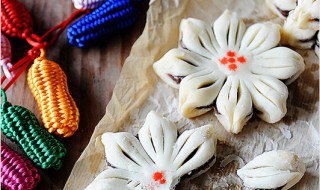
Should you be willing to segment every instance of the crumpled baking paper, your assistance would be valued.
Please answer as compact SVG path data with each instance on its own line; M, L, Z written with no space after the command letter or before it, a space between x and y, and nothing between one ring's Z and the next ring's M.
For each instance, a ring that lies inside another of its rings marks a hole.
M179 25L182 18L193 17L211 23L226 9L237 12L240 17L244 18L245 24L250 25L257 22L271 21L280 25L283 21L266 8L264 0L155 0L150 2L145 29L133 46L131 52L124 65L119 79L115 87L112 98L107 106L105 115L96 127L88 145L75 164L64 189L69 190L83 190L102 171L107 167L104 156L104 148L99 138L106 131L126 131L136 134L142 125L148 112L153 110L172 120L178 126L180 133L184 130L201 126L210 123L214 124L219 142L217 149L218 155L217 161L213 167L205 173L198 177L189 181L181 181L176 189L189 189L193 190L200 189L245 189L236 174L236 170L263 152L276 149L281 149L296 152L306 165L307 170L304 176L294 189L317 189L319 185L319 152L320 148L319 139L319 61L313 50L302 50L298 51L305 59L306 68L303 74L294 83L289 86L289 97L287 101L288 114L279 122L275 124L267 124L255 116L249 121L240 134L234 135L227 133L217 120L213 111L191 120L181 116L178 107L178 90L171 88L157 77L152 68L152 64L161 57L169 50L178 46L179 30Z

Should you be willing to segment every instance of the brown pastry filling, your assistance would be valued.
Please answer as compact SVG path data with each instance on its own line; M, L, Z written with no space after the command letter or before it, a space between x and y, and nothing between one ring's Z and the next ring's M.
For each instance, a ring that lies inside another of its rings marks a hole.
M215 103L214 101L213 103L212 103L208 105L198 107L195 109L208 109L214 107Z
M257 190L280 190L286 185L280 187L269 189L265 189L259 188L261 189L254 189Z
M182 80L185 76L176 76L169 74L167 74L170 78L178 84L180 84Z
M306 43L311 42L316 40L318 32L316 32L315 35L310 38L306 39L304 39L298 40L302 43Z
M282 15L285 17L288 17L289 13L291 10L283 10L276 6L276 8L280 13Z

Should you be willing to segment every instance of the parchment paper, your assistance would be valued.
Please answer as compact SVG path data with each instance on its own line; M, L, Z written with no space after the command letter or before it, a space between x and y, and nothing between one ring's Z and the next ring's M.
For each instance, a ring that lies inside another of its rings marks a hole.
M88 145L76 163L64 188L68 190L82 190L102 171L107 167L104 156L104 148L99 138L106 131L128 131L136 135L142 125L148 112L153 110L167 117L175 123L181 132L186 129L194 128L212 122L216 127L216 131L219 142L217 149L218 155L217 161L211 169L199 177L189 181L182 181L175 189L243 189L241 180L236 175L236 170L256 156L266 151L277 149L282 149L296 152L306 165L307 170L303 178L293 189L306 189L310 190L319 189L319 90L319 61L313 50L298 51L305 59L306 69L299 79L289 86L289 97L287 101L288 114L281 121L273 125L265 123L255 116L249 121L240 134L234 135L227 133L217 120L212 111L193 120L183 118L178 109L178 90L171 88L159 79L153 71L152 64L172 48L177 47L179 35L179 25L182 18L192 17L201 19L211 24L225 9L236 11L240 17L244 18L247 25L268 20L277 23L283 22L269 11L262 0L157 0L150 2L145 29L133 46L130 55L126 60L119 79L115 87L112 98L107 106L105 115L96 127Z

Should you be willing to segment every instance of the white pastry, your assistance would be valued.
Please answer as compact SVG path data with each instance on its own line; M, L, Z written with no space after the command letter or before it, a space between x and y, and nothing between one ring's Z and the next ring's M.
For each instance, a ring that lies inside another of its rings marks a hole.
M106 190L110 189L147 190L168 190L173 189L182 176L189 175L192 173L199 175L203 173L216 162L216 139L213 133L213 126L209 125L203 126L199 128L185 131L178 138L176 126L171 122L152 111L148 114L144 126L139 130L138 139L131 134L126 132L110 133L109 132L102 135L102 141L105 147L105 152L107 161L110 167L97 176L97 177L87 188L87 190Z
M281 18L284 19L288 16L290 11L296 8L297 4L297 0L266 0L266 3L269 8L276 14Z
M288 95L288 91L286 86L281 80L291 83L299 76L304 69L304 62L302 57L297 53L285 47L276 47L280 40L280 26L269 22L265 23L258 23L251 26L247 29L243 21L234 13L227 10L214 22L213 26L208 26L201 20L190 18L182 20L180 27L180 48L172 49L153 65L155 71L161 79L171 86L179 89L179 106L182 113L185 117L192 118L203 114L211 110L216 106L217 110L216 116L227 131L234 133L239 133L245 124L252 116L252 107L255 107L259 112L258 116L263 120L269 123L274 123L280 120L286 114L286 100Z
M284 44L289 45L296 48L303 49L310 49L315 44L316 40L316 34L319 29L319 20L320 4L319 0L298 0L298 6L294 10L290 12L289 16L287 18L281 31L282 35L281 43Z
M286 190L295 185L301 179L305 172L305 164L299 159L297 155L291 152L286 151L282 150L273 150L275 151L266 152L256 157L251 161L243 167L237 171L238 176L243 180L244 186L252 188L270 189L277 188L281 188L281 190Z

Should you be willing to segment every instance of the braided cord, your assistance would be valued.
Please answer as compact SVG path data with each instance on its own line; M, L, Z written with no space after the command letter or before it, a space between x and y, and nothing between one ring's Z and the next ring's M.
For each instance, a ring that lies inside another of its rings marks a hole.
M39 124L36 118L32 112L25 108L20 106L14 106L9 102L8 102L5 94L3 90L1 90L2 101L1 112L1 129L4 135L9 139L19 145L28 157L31 160L38 166L44 169L52 168L55 169L60 169L62 165L62 159L66 154L67 151L63 144L56 139L51 135L43 128Z
M69 92L67 82L67 78L65 74L61 68L58 64L52 61L47 60L43 50L41 50L41 55L35 60L33 65L29 68L27 79L29 87L38 105L40 112L42 120L46 129L51 133L53 133L61 137L70 137L78 129L79 117L79 112L77 107L74 101Z
M129 27L133 25L138 16L138 5L140 2L140 0L107 0L102 6L96 9L96 10L80 19L76 22L68 27L67 32L68 40L71 45L75 45L79 47L83 47L88 46L94 44L98 42L102 39L109 38L115 33L120 32Z
M29 190L33 189L37 185L40 180L40 176L36 167L34 167L30 161L26 158L18 153L14 151L10 148L3 142L1 140L1 185L3 189L18 190Z
M20 2L16 0L1 0L1 31L10 36L15 37L26 38L26 37L31 35L32 31L32 19L30 14L23 4Z

